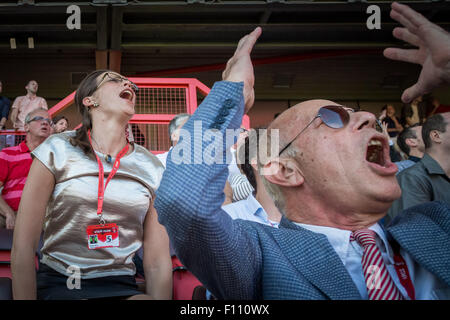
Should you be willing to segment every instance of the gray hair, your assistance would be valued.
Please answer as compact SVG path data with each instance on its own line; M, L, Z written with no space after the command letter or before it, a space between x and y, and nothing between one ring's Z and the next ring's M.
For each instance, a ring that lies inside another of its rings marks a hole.
M36 113L40 111L44 111L44 112L48 113L48 110L47 110L43 108L39 108L34 110L33 110L28 113L25 118L24 123L27 124L29 123L32 118L32 116Z
M280 186L271 182L266 179L264 174L260 174L265 188L267 192L274 202L275 205L282 215L286 217L285 210L285 198L282 190ZM284 153L283 153L285 157L292 158L297 158L298 151L295 147L291 145L286 149ZM264 168L265 163L260 162L261 159L258 156L258 166L260 173L264 172L263 168ZM267 141L268 147L267 145L268 150L271 150L271 139L272 135L268 135Z
M181 113L179 114L178 114L170 121L168 131L170 140L173 142L171 137L173 133L174 132L178 129L183 121L190 118L191 116L190 114L186 113Z

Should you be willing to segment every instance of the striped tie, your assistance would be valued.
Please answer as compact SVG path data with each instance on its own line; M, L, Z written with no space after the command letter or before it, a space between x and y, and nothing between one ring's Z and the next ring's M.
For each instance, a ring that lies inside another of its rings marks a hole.
M367 286L368 296L370 300L402 300L403 298L388 272L384 263L381 253L376 244L376 235L374 231L367 229L364 229L353 232L350 238L351 241L356 240L364 249L362 260L362 265Z

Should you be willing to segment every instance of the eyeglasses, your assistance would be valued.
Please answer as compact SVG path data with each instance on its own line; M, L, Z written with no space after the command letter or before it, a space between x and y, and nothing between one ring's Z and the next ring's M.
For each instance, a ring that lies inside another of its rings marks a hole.
M350 119L349 111L352 112L356 112L352 109L340 106L336 106L332 105L330 106L325 106L320 108L317 115L309 122L307 126L303 129L283 148L281 150L278 155L279 156L301 135L313 122L316 118L321 118L324 124L331 128L336 129L342 128L346 126ZM376 125L375 129L379 132L383 131L381 123L379 120L376 120Z
M133 91L136 93L140 90L139 89L137 85L128 79L123 77L119 75L114 73L106 72L103 76L99 84L97 85L97 89L102 85L107 82L111 81L116 83L120 83L124 81L126 81L130 83Z
M42 122L42 121L46 122L50 125L52 124L52 120L48 118L45 118L41 116L36 116L31 119L27 121L27 123L34 122L32 121L37 121Z

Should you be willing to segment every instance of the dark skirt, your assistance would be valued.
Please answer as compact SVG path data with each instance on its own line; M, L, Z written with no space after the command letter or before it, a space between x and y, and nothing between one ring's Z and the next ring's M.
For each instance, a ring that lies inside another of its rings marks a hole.
M80 289L75 288L69 289L67 285L68 277L41 263L37 275L37 298L40 300L63 300L86 299L99 299L103 298L116 299L123 299L134 295L143 294L143 292L139 291L134 276L111 276L88 279L80 279Z

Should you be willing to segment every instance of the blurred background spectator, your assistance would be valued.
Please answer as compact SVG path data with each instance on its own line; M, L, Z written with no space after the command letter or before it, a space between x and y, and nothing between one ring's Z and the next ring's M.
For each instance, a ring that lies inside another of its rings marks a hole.
M0 130L6 129L5 128L6 122L8 119L10 108L11 103L9 99L0 95ZM3 89L2 85L3 85L2 81L0 81L0 94L2 93Z
M413 125L413 126L406 128L398 135L397 140L397 144L400 149L408 158L399 162L395 162L398 168L398 173L420 161L422 158L425 150L425 146L422 137L422 126L418 124Z
M422 136L425 147L425 153L421 161L411 167L404 170L396 176L403 193L400 198L394 201L388 213L387 220L391 220L405 209L423 203L431 201L442 201L450 204L450 112L433 115L423 124L422 131Z
M53 120L53 127L54 133L60 133L65 131L68 130L69 123L68 119L64 116L56 116Z
M12 107L11 116L11 120L13 123L13 127L17 130L24 131L24 121L27 114L33 110L41 108L47 110L48 108L46 100L44 98L37 96L38 84L35 80L30 80L25 87L27 92L25 96L20 96L15 99Z
M0 188L3 187L2 194L0 198L0 228L4 228L13 229L15 224L15 218L20 202L23 189L25 185L32 161L30 152L42 143L51 133L51 120L48 112L44 109L38 109L30 112L25 118L25 123L24 128L26 132L26 139L17 146L5 148L0 151Z

